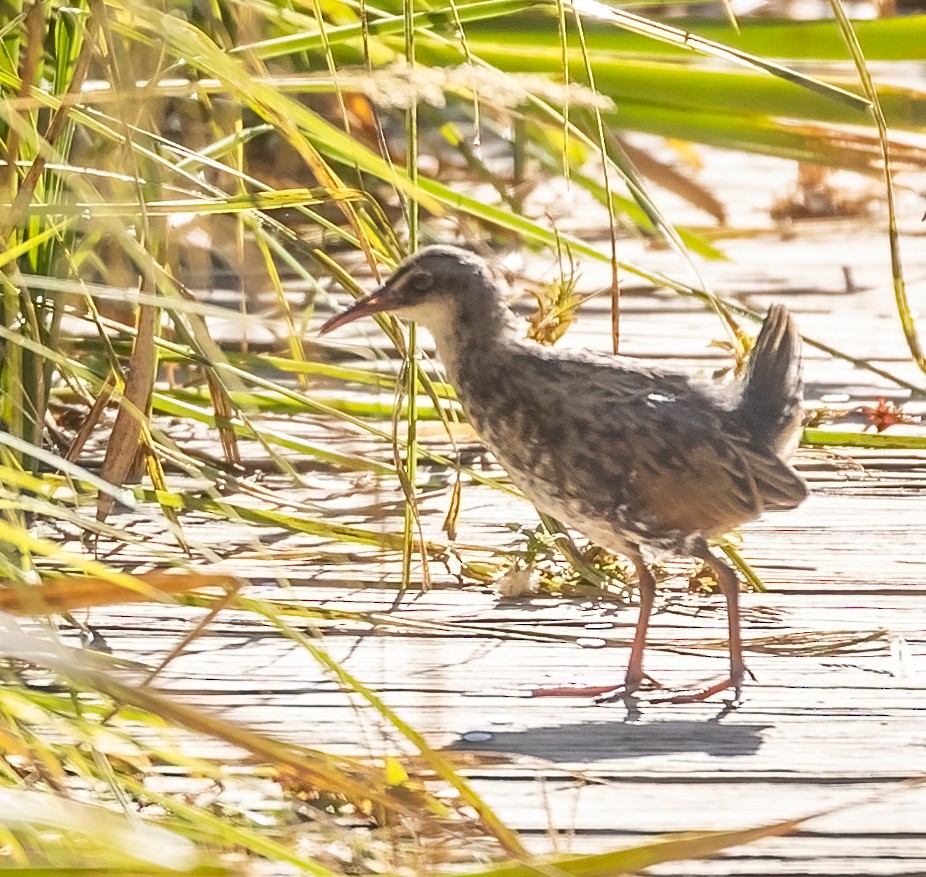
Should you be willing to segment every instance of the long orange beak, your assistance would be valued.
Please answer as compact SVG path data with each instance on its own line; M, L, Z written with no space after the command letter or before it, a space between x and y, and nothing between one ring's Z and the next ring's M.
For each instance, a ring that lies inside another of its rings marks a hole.
M344 325L362 317L376 314L389 310L392 305L388 293L388 285L383 285L378 288L368 295L357 300L347 308L324 323L320 329L319 334L326 334Z

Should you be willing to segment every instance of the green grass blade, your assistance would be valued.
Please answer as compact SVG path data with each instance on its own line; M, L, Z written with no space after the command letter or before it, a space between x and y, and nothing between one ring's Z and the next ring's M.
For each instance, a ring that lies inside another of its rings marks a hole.
M871 113L877 128L882 151L885 190L889 221L889 240L895 301L906 341L914 361L922 372L926 372L926 357L919 337L907 294L903 271L896 217L891 158L887 124L879 96L857 37L840 0L831 0L831 6L844 39L849 49L865 91L871 103Z

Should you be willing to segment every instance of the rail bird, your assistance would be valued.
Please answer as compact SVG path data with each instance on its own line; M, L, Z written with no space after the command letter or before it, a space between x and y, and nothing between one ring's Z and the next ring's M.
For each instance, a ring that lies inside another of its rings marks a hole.
M423 324L433 336L438 354L473 427L535 508L580 532L604 548L627 557L635 567L640 597L639 617L623 683L591 690L601 702L632 696L650 680L643 670L643 654L657 584L647 563L655 556L673 554L698 558L712 570L727 604L729 637L729 674L719 682L689 693L663 697L662 701L689 702L731 689L736 701L740 698L746 670L741 642L738 577L728 563L710 549L709 542L772 509L793 509L807 497L807 486L787 461L797 444L802 398L800 337L790 313L781 305L771 306L755 343L744 378L736 386L707 383L623 357L548 348L526 339L483 258L454 246L430 246L403 261L384 284L324 324L322 334L364 316L385 312Z

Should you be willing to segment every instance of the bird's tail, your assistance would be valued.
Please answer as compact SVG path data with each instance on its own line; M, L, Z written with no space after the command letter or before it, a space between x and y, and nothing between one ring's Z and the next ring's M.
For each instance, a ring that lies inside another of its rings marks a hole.
M780 305L771 305L752 351L737 412L741 421L755 439L782 457L787 457L796 447L801 416L802 385L801 340L797 327L788 310Z

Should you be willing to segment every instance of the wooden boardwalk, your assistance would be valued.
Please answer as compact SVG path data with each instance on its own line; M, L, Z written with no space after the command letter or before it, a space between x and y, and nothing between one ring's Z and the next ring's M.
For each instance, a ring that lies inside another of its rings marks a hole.
M188 537L228 555L224 567L251 579L251 592L262 597L391 617L393 624L344 619L317 625L332 656L438 747L470 755L468 772L478 790L534 850L586 851L614 848L660 833L747 827L839 807L838 812L808 822L794 835L739 848L716 860L661 866L652 872L669 875L926 875L926 788L898 790L900 782L926 772L926 452L802 450L798 463L814 487L810 500L796 511L766 518L744 529L743 551L769 588L743 597L747 662L755 675L738 710L725 710L722 702L679 706L596 706L582 698L536 698L530 689L545 683L620 681L637 610L609 597L501 597L492 588L467 584L433 563L433 591L396 596L396 558L365 547L325 545L306 536L229 527L193 516L186 524ZM159 679L160 687L251 727L321 750L368 755L409 748L369 710L358 705L299 647L250 615L226 610ZM727 247L737 261L706 268L717 291L761 309L773 297L793 305L803 331L921 384L924 379L908 361L893 306L884 231L857 223L801 241L733 241ZM687 593L687 566L672 564L652 626L647 670L668 687L682 687L724 674L726 622L720 599ZM625 300L625 352L703 372L726 362L720 351L705 346L719 332L713 318L685 299L636 295L632 283ZM174 648L202 612L181 607L134 606L91 613L93 622L117 655L155 663ZM286 493L354 524L396 530L397 486L341 477L309 466L306 486ZM806 372L809 400L849 407L882 395L903 401L907 395L889 382L809 349ZM459 542L485 546L514 542L506 522L535 523L530 506L469 483L463 493ZM424 467L434 477L422 501L427 533L436 539L448 498L448 473ZM602 306L595 303L565 342L608 349ZM912 295L925 300L926 257L920 249L907 265ZM335 446L337 435L308 419L286 427ZM626 256L659 271L669 256L641 249ZM370 447L363 435L344 432L344 447ZM119 557L142 564L145 552L127 548ZM154 546L170 537L143 522ZM597 268L588 265L585 284L594 288ZM429 629L411 629L407 620L433 622ZM372 324L354 329L372 337Z
M658 833L745 827L856 803L810 823L794 836L752 844L716 860L656 868L660 874L866 874L909 875L926 873L926 789L892 792L902 780L920 775L926 765L926 521L923 511L926 453L862 451L850 455L803 451L798 464L813 484L813 496L797 511L767 517L744 530L744 550L770 591L743 595L747 660L758 681L747 684L743 706L728 712L722 702L680 706L595 706L584 698L532 698L530 689L547 683L619 681L625 662L637 610L610 598L531 596L505 599L490 587L466 585L433 563L434 590L397 597L395 559L370 549L328 548L344 555L338 564L304 536L267 537L266 559L249 550L256 537L204 521L187 533L230 552L227 568L249 574L260 597L395 618L395 625L344 621L320 623L325 646L354 676L375 690L434 746L479 754L468 771L477 789L535 849L586 851L618 847ZM223 612L160 679L161 687L249 726L320 750L365 755L408 751L407 743L339 688L302 649L244 613ZM647 668L663 685L681 687L722 675L725 667L725 615L719 598L688 594L687 566L672 564L652 628ZM116 653L154 663L170 651L201 613L184 608L132 607L124 612L95 612L93 620ZM531 508L470 484L464 492L460 541L479 545L503 543L505 521L533 522ZM429 529L436 537L445 488L424 500ZM376 498L387 510L398 497L381 485ZM406 620L434 622L431 630L409 630ZM281 591L275 577L285 576L291 587Z

